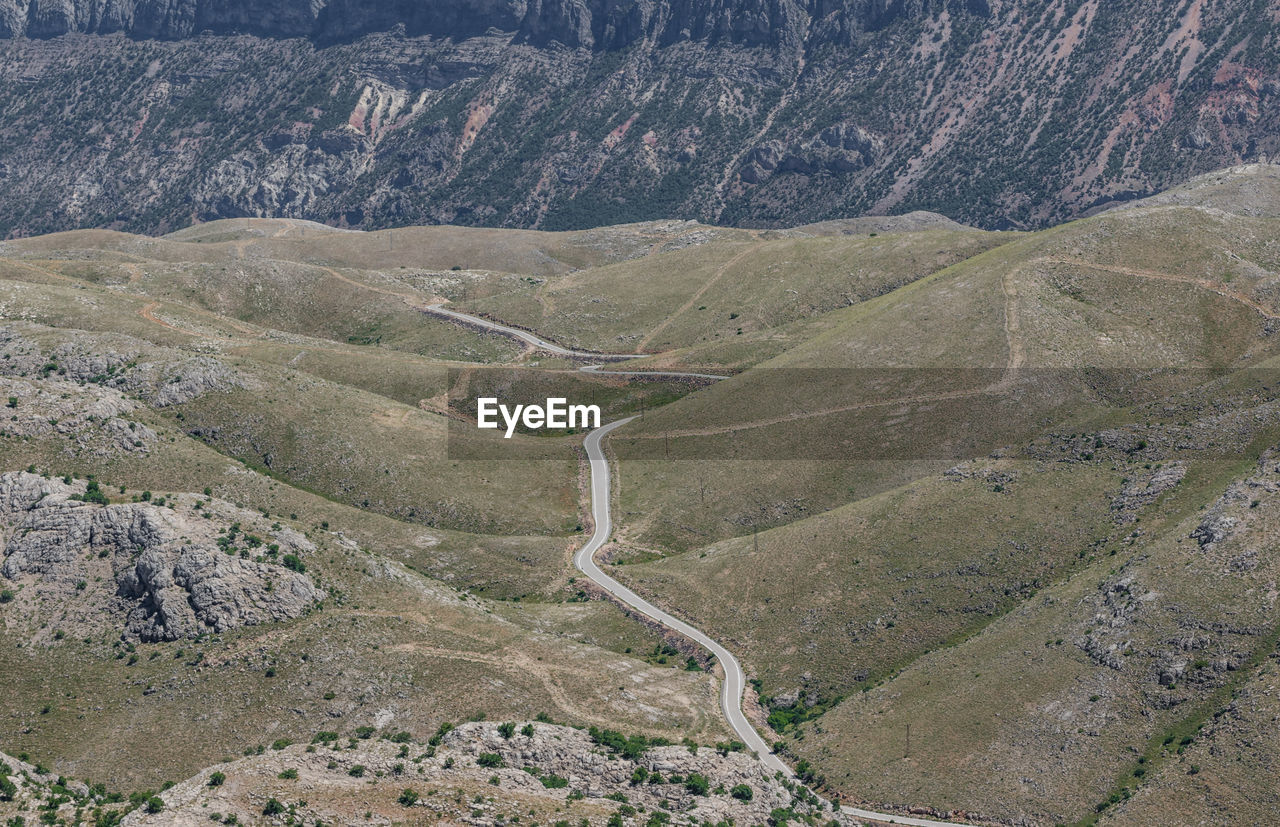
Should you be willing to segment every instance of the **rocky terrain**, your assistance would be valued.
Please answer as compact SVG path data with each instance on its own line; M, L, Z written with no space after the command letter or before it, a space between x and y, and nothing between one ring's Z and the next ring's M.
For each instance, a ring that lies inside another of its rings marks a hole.
M628 824L711 823L763 824L780 817L845 821L801 786L767 776L754 756L738 752L674 745L645 747L643 738L619 751L615 745L629 740L617 733L589 732L540 722L525 721L506 723L466 723L432 738L428 745L385 734L380 738L321 735L310 745L289 745L212 768L161 793L165 809L154 815L141 810L130 815L125 824L205 824L217 812L225 823L256 824L275 801L300 823L354 823L372 819L374 823L420 823L444 821L477 825L529 822L603 823L615 817Z
M466 459L453 439L483 440L449 392L551 387L568 378L626 424L608 442L615 482L614 541L600 559L617 579L725 645L748 679L744 711L801 782L828 798L880 811L995 824L1267 823L1274 810L1280 496L1277 320L1280 316L1280 166L1252 163L1197 177L1165 194L1039 232L985 232L928 213L835 220L761 231L668 220L566 234L447 226L363 232L285 219L228 219L156 237L93 229L0 242L0 740L17 803L0 800L0 819L107 825L120 816L142 823L469 823L477 825L827 824L834 815L739 752L720 712L718 665L598 597L571 563L589 528L581 434L515 435L503 460ZM591 350L649 352L629 364L725 375L698 384L581 373L576 364L422 310L437 300ZM967 434L997 420L1011 426L935 452L919 435ZM158 46L117 34L64 34L57 44Z
M730 823L763 824L781 819L852 823L799 784L766 775L756 757L733 750L741 746L727 743L715 748L665 744L608 730L583 730L537 721L445 724L429 739L415 740L406 732L377 732L371 727L348 733L320 731L305 745L281 739L242 758L211 766L187 781L127 796L50 773L46 769L0 753L0 785L0 818L47 816L62 824L187 825L222 824L412 824L446 822L478 825L529 822L606 824Z
M73 484L28 473L0 474L0 528L6 537L0 574L6 579L6 595L33 620L59 620L57 635L98 630L110 615L123 616L122 638L151 642L187 638L301 616L323 597L304 573L303 557L315 551L314 545L292 529L277 527L265 540L220 520L195 518L220 510L210 499L173 496L166 501L99 505L93 498L106 499L96 482Z
M733 2L500 2L439 4L320 2L156 3L8 0L0 3L0 187L13 196L0 207L0 234L23 235L86 225L158 232L217 217L289 216L366 229L426 222L557 229L677 216L747 226L783 226L853 215L929 209L984 227L1038 227L1165 188L1197 173L1276 153L1277 34L1274 8L1263 0L1123 0L880 0Z

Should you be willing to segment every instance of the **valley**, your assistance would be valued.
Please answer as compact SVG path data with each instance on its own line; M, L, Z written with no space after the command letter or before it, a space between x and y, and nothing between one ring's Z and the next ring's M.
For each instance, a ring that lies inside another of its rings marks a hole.
M0 751L19 787L0 815L67 823L281 823L679 823L1154 824L1267 820L1274 735L1267 699L1280 636L1275 587L1280 484L1276 320L1280 312L1280 168L1259 163L1208 174L1151 199L1041 230L991 232L924 215L750 231L665 220L562 233L435 226L368 232L283 218L214 220L162 236L84 229L0 241L0 528L5 539L0 584ZM476 395L599 402L603 429L477 429Z

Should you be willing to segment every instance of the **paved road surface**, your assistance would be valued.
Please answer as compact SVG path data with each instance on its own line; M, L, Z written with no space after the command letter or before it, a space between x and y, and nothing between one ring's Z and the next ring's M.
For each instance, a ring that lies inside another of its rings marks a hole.
M627 605L703 646L715 655L725 673L721 696L721 709L732 730L760 759L768 768L793 778L792 770L774 754L742 712L745 676L736 658L726 649L707 635L650 603L602 571L595 562L594 555L608 540L612 531L610 512L610 474L608 461L603 451L602 440L611 432L636 418L630 417L600 427L587 435L584 445L590 464L591 476L591 501L594 529L591 539L575 554L574 564L588 578ZM870 811L842 806L843 813L859 818L914 827L932 827L956 822L941 822Z
M481 327L519 339L540 349L561 356L618 360L643 358L648 354L603 354L570 349L541 338L530 332L457 311L450 310L439 304L432 304L425 309L429 312L451 318L471 326Z
M721 695L721 709L727 722L738 738L770 769L794 778L791 768L777 757L741 711L746 676L734 655L707 635L650 603L602 571L595 562L594 555L608 540L612 532L610 513L610 474L608 461L603 452L602 441L609 433L636 418L629 417L603 426L589 433L584 442L591 469L591 500L594 528L591 538L575 555L574 564L584 575L623 603L705 647L716 657L725 674ZM601 354L572 350L540 338L532 333L460 312L448 310L437 304L430 307L430 311L475 326L479 326L517 338L556 355L593 358L601 358ZM841 806L842 812L853 817L877 822L922 827L944 827L958 822L941 822ZM664 375L719 379L726 377L708 374L669 372L603 370L602 365L590 365L581 369L589 372L622 375ZM642 358L644 354L626 354L603 357L614 359Z
M610 478L608 462L602 450L601 441L611 431L631 421L634 417L616 421L593 431L587 436L584 443L591 467L591 499L594 531L589 541L575 554L574 563L587 577L626 604L705 647L715 656L724 669L725 677L721 695L721 708L732 729L749 748L758 753L768 768L790 774L789 768L771 752L769 747L743 715L741 705L744 687L744 673L732 653L705 634L653 605L602 571L594 561L594 555L611 536L610 503Z
M618 361L645 358L653 354L605 354L570 349L540 337L533 333L469 314L447 309L440 304L435 304L425 308L428 312L447 317L474 327L482 327L523 341L547 352L560 356ZM584 372L607 375L664 376L701 378L715 380L726 378L726 376L691 372L646 370L628 371L607 370L604 365L594 364L580 368Z

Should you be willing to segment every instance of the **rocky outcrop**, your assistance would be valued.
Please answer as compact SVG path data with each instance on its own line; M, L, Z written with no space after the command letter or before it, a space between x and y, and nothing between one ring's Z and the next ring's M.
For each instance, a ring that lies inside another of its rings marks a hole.
M279 530L271 555L252 559L248 548L237 549L234 539L218 541L213 520L194 520L178 510L144 502L101 505L78 499L86 493L85 483L69 484L28 473L0 474L0 524L6 535L0 575L11 581L31 584L37 593L73 593L102 578L96 566L110 572L117 600L110 604L121 616L124 637L145 641L170 640L299 617L323 597L306 575L277 564L284 554L310 553L315 547L295 532Z
M826 129L810 140L788 147L777 141L768 142L753 149L748 155L744 167L738 172L743 181L758 185L775 172L788 172L810 175L824 172L833 174L857 172L871 165L883 148L883 140L859 126L848 124L839 124Z
M793 783L773 776L754 755L706 747L654 746L633 757L619 756L582 730L539 722L513 721L505 737L498 722L465 723L425 746L406 732L392 740L321 740L309 747L298 745L212 767L162 793L166 809L156 816L138 809L125 820L126 826L205 822L210 812L235 815L242 824L259 822L267 795L284 798L279 779L287 777L289 800L300 800L294 812L300 821L351 824L375 818L375 823L464 823L476 825L515 823L512 815L540 823L563 819L601 824L613 817L627 827L659 822L652 813L669 813L669 823L767 824L777 811L793 810L797 818L828 824L854 823ZM455 796L457 789L484 790L484 796ZM210 786L211 773L221 772L227 784Z
M1188 471L1184 462L1174 462L1154 469L1151 473L1138 476L1125 482L1122 490L1113 497L1111 505L1115 521L1120 524L1129 524L1135 522L1140 511L1163 494L1177 486L1183 479Z
M256 384L247 376L214 358L148 348L143 344L104 349L100 341L78 338L47 347L10 326L0 329L0 375L29 380L34 378L114 390L142 400L155 408L188 402L210 393L256 388ZM132 409L132 403L122 402L114 414ZM101 417L105 410L90 410L89 414Z

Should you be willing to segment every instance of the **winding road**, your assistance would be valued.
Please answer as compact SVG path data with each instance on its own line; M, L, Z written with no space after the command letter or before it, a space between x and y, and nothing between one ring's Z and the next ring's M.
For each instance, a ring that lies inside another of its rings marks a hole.
M609 465L601 444L604 437L617 428L631 421L634 416L604 425L588 434L584 442L591 469L591 501L594 530L590 539L574 556L574 565L592 581L625 604L704 647L714 655L723 668L725 676L721 694L721 709L731 728L747 746L758 754L768 768L790 775L790 768L776 756L743 714L741 707L745 681L744 673L734 655L706 634L653 605L601 570L594 560L594 555L608 540L612 531L610 512L610 478Z
M589 461L593 531L587 543L574 554L574 566L594 583L622 603L704 647L716 657L724 672L720 698L721 710L731 729L768 769L794 779L793 769L776 756L742 711L745 675L736 657L723 646L703 632L657 607L603 571L595 561L595 555L608 541L612 533L610 509L611 495L610 468L602 443L610 433L633 420L634 416L606 424L590 432L584 439L584 447ZM529 332L456 311L447 310L437 304L430 307L430 311L464 323L512 336L543 350L562 356L621 359L642 358L640 354L606 356L569 349L543 339ZM944 822L888 813L882 813L841 805L842 814L868 821L917 827L945 827L963 824L955 821ZM707 374L671 372L629 371L602 371L600 364L583 367L585 371L625 375L666 375L721 379L726 377Z

